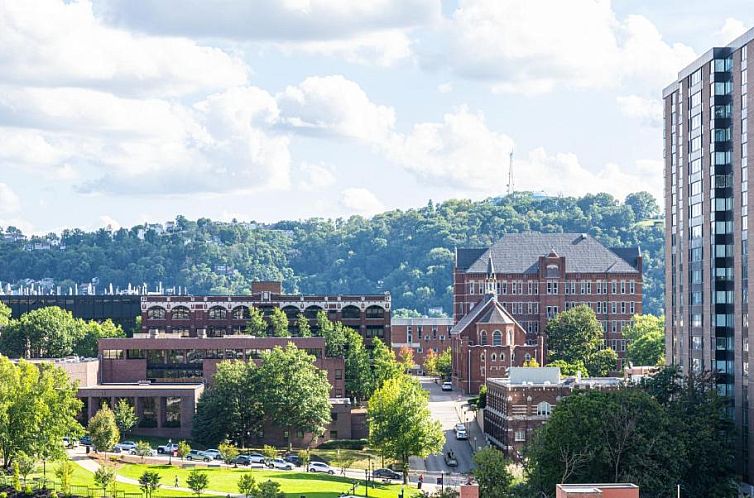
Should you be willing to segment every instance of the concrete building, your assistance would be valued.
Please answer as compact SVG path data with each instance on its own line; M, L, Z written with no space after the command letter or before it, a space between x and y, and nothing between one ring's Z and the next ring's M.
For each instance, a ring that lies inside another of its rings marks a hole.
M520 461L523 448L531 438L535 430L545 424L560 401L571 394L575 389L618 389L624 380L617 378L560 378L560 369L556 367L524 368L509 368L509 377L487 379L487 403L484 409L484 432L489 442L515 461Z
M392 350L398 355L402 348L409 348L413 351L416 373L424 374L423 366L427 353L431 350L438 354L450 349L451 345L450 331L454 324L453 318L392 318L391 325Z
M329 319L340 322L358 331L364 338L367 346L371 344L372 338L378 338L390 345L390 322L391 298L389 293L374 295L289 295L283 293L281 282L253 282L250 295L228 296L142 296L141 301L142 324L140 337L222 337L242 334L245 330L251 307L258 308L267 318L275 307L282 309L287 315L291 335L296 335L298 315L302 314L309 320L311 328L316 331L317 325L315 318L320 311L326 312Z
M587 234L573 234L518 233L507 234L489 248L457 249L453 280L453 314L457 323L475 307L484 296L488 265L492 265L496 281L495 296L526 331L528 344L536 345L538 336L544 332L547 322L559 312L583 304L590 306L595 312L604 329L606 346L613 348L622 359L627 346L621 332L633 315L642 313L642 257L638 248L607 248Z
M538 337L535 344L527 343L527 333L496 297L496 281L494 269L490 259L484 288L480 289L485 293L481 301L451 328L452 370L452 381L457 388L468 394L476 394L489 377L504 377L511 367L521 366L527 361L533 359L542 365L545 360L544 342L542 336Z
M686 371L716 370L719 393L731 399L730 409L738 430L740 471L745 481L751 483L754 476L753 441L750 436L754 422L749 401L754 388L749 382L749 325L751 281L748 276L752 256L748 248L748 234L754 218L748 218L748 204L753 195L748 188L748 118L752 108L748 91L748 54L754 50L754 30L750 30L726 46L712 48L679 72L677 80L664 89L664 136L666 237L665 260L666 359Z

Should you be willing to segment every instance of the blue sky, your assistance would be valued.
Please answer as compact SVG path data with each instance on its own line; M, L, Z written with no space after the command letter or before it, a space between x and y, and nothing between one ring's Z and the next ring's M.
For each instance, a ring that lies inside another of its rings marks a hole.
M515 188L565 195L607 191L619 197L636 190L662 193L661 90L683 66L712 46L726 43L754 25L753 1L531 0L304 0L232 1L183 0L180 9L170 0L99 0L93 1L11 0L0 3L0 227L13 225L36 234L71 227L127 226L184 216L264 221L319 216L370 215L385 209L414 207L454 197L482 198L506 191L509 152L513 149Z

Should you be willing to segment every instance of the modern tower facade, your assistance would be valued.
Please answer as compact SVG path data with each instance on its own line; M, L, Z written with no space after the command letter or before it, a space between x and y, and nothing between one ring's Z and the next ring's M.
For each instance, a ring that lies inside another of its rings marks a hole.
M668 361L683 368L684 372L710 370L717 371L718 392L731 398L730 410L739 430L741 473L748 483L754 475L751 456L751 433L749 369L749 266L748 235L750 224L748 209L750 194L748 187L748 135L749 125L748 60L754 46L754 29L724 47L713 48L679 73L678 79L663 91L666 231L666 356Z

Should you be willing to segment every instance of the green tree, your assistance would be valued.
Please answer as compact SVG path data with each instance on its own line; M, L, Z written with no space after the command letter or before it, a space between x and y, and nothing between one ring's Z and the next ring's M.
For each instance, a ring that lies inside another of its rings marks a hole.
M311 328L308 320L302 312L297 315L297 319L298 337L310 337L312 334Z
M627 350L627 358L633 365L651 366L664 364L665 360L664 354L665 352L665 338L664 333L650 332L629 343Z
M240 477L237 482L238 492L248 498L252 496L258 494L258 487L255 480L250 472L244 472Z
M252 336L263 337L268 335L268 325L261 311L255 307L249 307L250 317L246 326L246 332Z
M156 490L160 487L161 476L158 472L146 470L142 474L139 478L139 483L140 487L146 498L151 498Z
M65 458L59 462L55 470L55 474L60 484L61 489L64 495L69 495L74 473L74 463L67 458Z
M225 361L218 364L212 385L202 393L198 403L192 430L192 436L195 441L208 446L214 446L225 440L235 442L239 445L247 446L260 429L263 415L261 392L265 387L260 383L259 372L254 362Z
M379 449L382 455L399 461L403 465L404 483L408 483L408 462L410 455L424 458L433 453L437 453L442 450L445 439L440 423L432 418L428 405L429 395L421 386L417 380L404 375L400 375L387 379L370 400L368 413L369 423L369 446Z
M657 201L650 193L644 191L642 192L632 193L627 196L624 203L633 210L636 220L644 220L654 218L660 215L660 210Z
M326 355L330 357L341 357L345 355L348 342L347 337L347 332L348 328L344 326L339 322L331 322L324 311L318 311L317 318L318 328L321 336L325 338L326 346Z
M413 349L405 345L400 348L397 356L397 360L403 373L407 373L414 369L416 365L414 358L414 354Z
M657 316L649 314L643 314L641 315L634 315L628 325L623 328L621 334L622 332L623 337L629 341L633 341L649 333L659 333L664 334L664 316Z
M188 442L182 440L178 442L176 452L177 456L181 458L182 459L191 451L191 447Z
M277 449L274 446L270 445L264 445L262 450L262 454L266 457L265 458L270 460L276 458L278 453Z
M582 377L588 377L589 373L583 361L578 360L573 363L569 363L563 360L556 360L548 363L546 366L549 367L556 367L560 368L561 376L575 376L580 373Z
M588 359L586 365L587 371L593 376L604 377L615 371L617 367L618 357L614 350L610 348L606 348L594 352Z
M438 355L437 364L437 368L440 376L444 379L450 379L452 372L452 352L450 348L448 348Z
M104 402L102 406L89 421L87 430L92 440L93 445L97 451L102 451L106 452L111 451L120 438L120 433L118 429L114 414Z
M308 467L309 462L311 461L311 457L310 452L308 449L304 449L297 452L298 457L301 462L301 466L305 469L309 468Z
M262 365L259 368L259 385L263 387L260 394L266 417L277 425L288 430L288 447L292 447L291 439L296 429L318 435L322 433L331 421L329 397L331 388L326 373L314 364L316 359L290 342L285 348L278 347L262 354Z
M29 455L22 451L17 454L16 459L18 466L19 472L23 480L24 487L26 484L28 475L33 472L36 464L36 460L33 456Z
M227 464L231 464L235 458L239 455L239 451L237 447L232 443L228 441L225 441L218 446L218 450L223 461Z
M479 486L480 496L501 497L508 496L509 491L513 481L513 477L508 469L508 463L505 459L501 451L495 448L487 447L476 452L473 457L475 467L473 471L474 476Z
M599 375L598 371L604 367L604 353L598 354L603 341L604 335L602 328L593 310L585 305L579 305L569 310L563 311L547 323L546 330L549 361L562 360L570 364L582 360L589 371L591 375Z
M283 310L276 307L272 309L272 313L270 317L270 324L272 328L272 335L276 337L287 337L290 335L288 329L289 322L287 316Z
M477 407L481 409L486 407L486 404L488 389L486 384L484 384L480 387L479 392L477 404Z
M402 375L401 367L396 360L394 352L378 338L374 338L372 342L372 360L373 384L374 389L379 389L387 380Z
M439 376L438 363L438 356L433 349L430 348L425 355L423 366L424 371L431 376Z
M152 456L152 449L150 443L146 441L138 441L136 445L135 451L137 455L141 457L143 462L145 456Z
M29 358L50 358L68 356L72 354L74 343L78 340L80 333L78 325L71 312L52 306L37 309L24 314L5 329L0 337L0 352L9 356Z
M279 482L269 480L259 485L259 490L255 498L285 498L285 494L281 491Z
M353 398L357 403L361 400L367 399L371 393L371 387L372 375L369 354L364 345L363 338L355 330L349 329L346 331L348 344L345 354L345 388L349 396Z
M103 464L94 472L94 481L97 485L103 489L103 496L106 496L107 489L115 482L116 475L115 471L113 467L107 464Z
M138 417L135 412L134 408L127 399L121 398L116 403L113 413L118 428L121 434L125 435L135 426L138 421Z
M11 308L3 303L0 303L0 330L1 330L9 325L11 321L12 312Z
M73 354L84 357L97 357L98 351L98 339L111 338L125 337L125 334L120 326L116 325L109 319L100 323L93 320L88 322L80 319L76 321L77 331L73 346Z
M202 492L208 487L208 477L206 473L201 471L197 469L194 469L189 472L186 482L188 486L197 496L201 496Z
M14 461L12 467L12 487L17 493L21 491L22 487L21 485L20 474L19 463L16 461Z
M65 451L61 442L64 436L76 437L84 431L75 419L83 404L76 397L76 386L61 368L47 362L36 365L23 360L15 364L5 357L0 356L0 376L2 387L0 391L0 451L3 461L3 468L7 470L19 454L23 453L38 459L61 458Z

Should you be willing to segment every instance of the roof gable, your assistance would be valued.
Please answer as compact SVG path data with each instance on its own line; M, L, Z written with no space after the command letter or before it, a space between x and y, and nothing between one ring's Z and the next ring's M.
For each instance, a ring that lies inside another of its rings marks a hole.
M519 328L524 329L492 294L486 294L482 300L463 317L450 331L451 334L459 334L466 330L470 325L478 323L501 324L512 324Z

